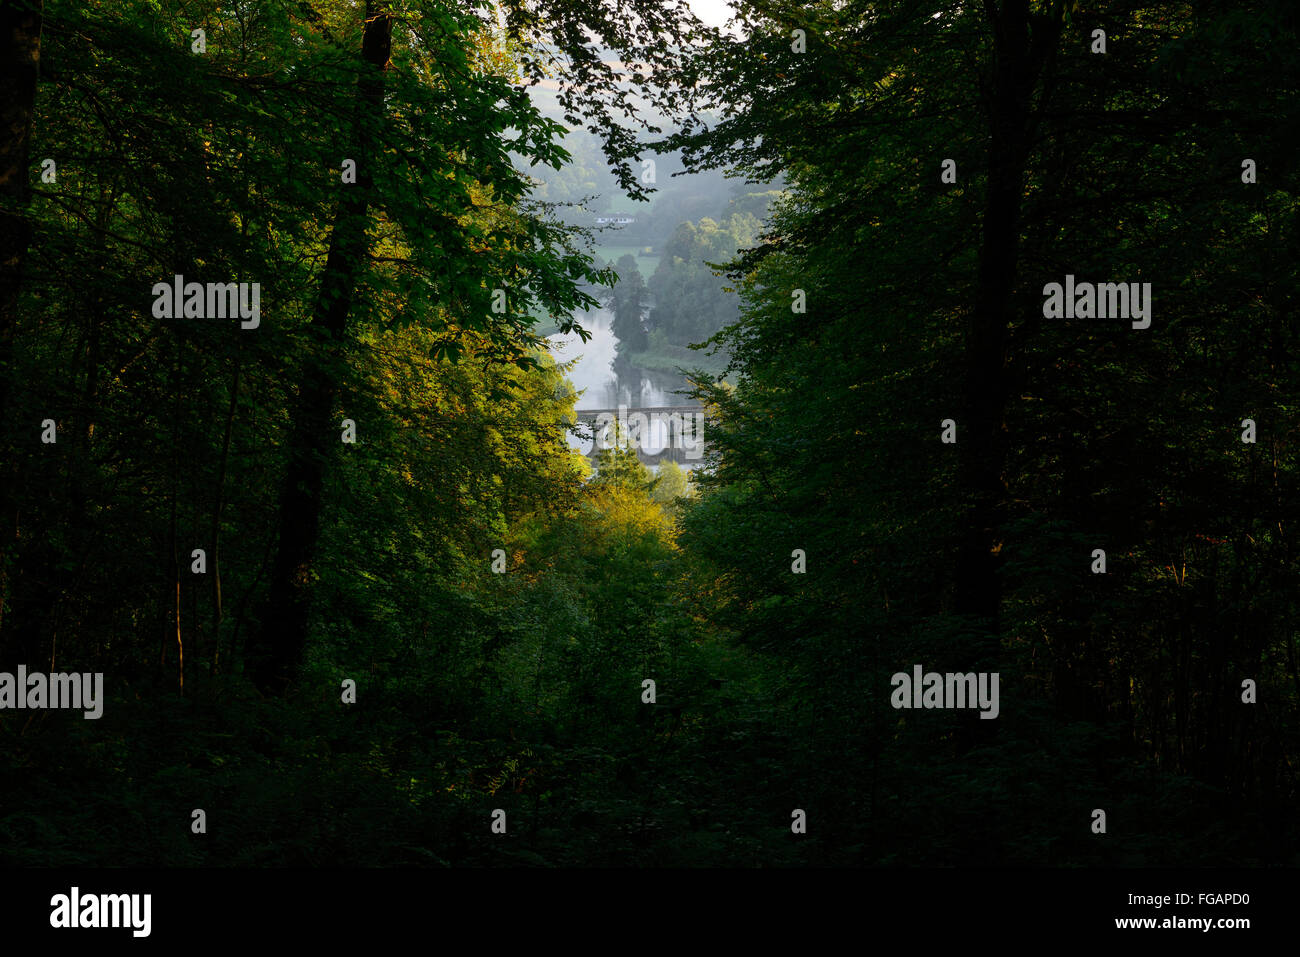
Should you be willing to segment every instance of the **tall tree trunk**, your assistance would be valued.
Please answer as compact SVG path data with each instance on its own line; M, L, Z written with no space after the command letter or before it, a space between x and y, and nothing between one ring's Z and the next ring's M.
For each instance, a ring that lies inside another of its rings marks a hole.
M243 354L237 350L230 389L230 397L225 424L215 495L210 538L211 546L211 571L213 591L213 648L211 673L215 676L220 672L221 637L223 611L220 559L222 516L225 498L225 487L234 422L238 407L239 384Z
M30 196L29 177L29 154L39 62L43 7L41 0L0 0L0 626L4 625L4 609L10 599L9 555L16 543L18 524L16 505L17 466L13 452L17 430L32 424L15 422L8 413L9 395L13 379L12 364L23 268L31 232L27 211ZM0 649L6 644L0 632Z
M4 0L0 5L0 412L4 409L11 382L10 366L22 270L31 232L27 212L30 194L29 179L29 153L39 61L43 5L41 0Z
M326 465L338 443L339 432L329 421L338 392L336 357L347 348L347 321L355 291L357 274L365 255L371 177L370 172L370 135L383 108L383 90L391 43L391 17L368 1L361 53L367 67L358 84L353 157L358 165L357 183L345 192L334 221L326 263L311 322L314 341L304 365L298 397L291 418L288 464L280 495L278 545L272 569L268 599L260 630L249 648L249 665L254 680L264 692L279 694L286 689L300 663L306 645L312 567L317 546Z
M996 671L1000 650L999 530L1003 517L1006 446L1003 425L1009 390L1008 329L1019 259L1021 208L1031 138L1030 101L1044 61L1059 36L1060 18L1030 16L1027 0L984 1L995 40L994 74L991 89L987 187L974 303L965 343L966 361L964 388L965 437L958 440L958 480L965 497L965 515L958 545L953 611L964 620L959 670ZM955 746L963 754L995 734L998 722L981 720L978 713L970 710L959 725Z
M1006 451L1002 428L1008 393L1007 348L1009 316L1017 272L1021 223L1021 205L1030 140L1029 101L1044 60L1060 35L1057 18L1033 17L1034 32L1031 38L1028 0L1006 0L999 8L990 1L985 3L995 38L995 60L990 109L991 133L988 158L987 185L975 299L966 339L966 368L964 385L965 435L958 442L960 486L966 495L967 516L961 535L955 581L954 612L968 616L986 639L982 653L995 653L1001 600L995 551L1000 521Z

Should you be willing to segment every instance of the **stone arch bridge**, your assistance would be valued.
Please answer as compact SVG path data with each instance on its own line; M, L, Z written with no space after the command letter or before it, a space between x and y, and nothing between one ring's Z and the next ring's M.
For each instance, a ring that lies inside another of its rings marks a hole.
M667 460L689 467L700 464L704 454L704 408L696 405L653 407L631 407L623 405L615 409L581 409L575 411L576 423L570 423L570 430L578 440L581 452L594 464L601 450L614 447L617 441L635 447L641 463L651 465Z

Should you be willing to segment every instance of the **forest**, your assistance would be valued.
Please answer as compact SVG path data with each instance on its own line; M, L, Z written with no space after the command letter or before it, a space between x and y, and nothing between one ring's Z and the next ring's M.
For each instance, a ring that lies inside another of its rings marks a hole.
M0 863L13 867L1296 867L1300 856L1300 418L1297 6L1290 0L734 0L731 28L707 26L684 0L11 0L0 7L0 826ZM646 466L632 447L603 451L594 468L568 445L579 400L547 346L549 329L583 336L583 316L607 302L622 349L679 365L706 417L706 459L690 472ZM643 275L634 256L600 257L592 216L651 203L627 247L654 246L658 267ZM706 178L708 202L669 186L678 170Z

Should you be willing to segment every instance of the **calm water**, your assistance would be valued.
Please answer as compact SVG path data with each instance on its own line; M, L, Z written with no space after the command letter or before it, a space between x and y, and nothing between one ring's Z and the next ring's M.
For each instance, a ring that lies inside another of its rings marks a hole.
M561 363L577 360L568 372L568 379L579 393L576 409L615 409L622 405L639 408L694 404L694 400L673 391L687 388L686 380L677 374L645 369L625 362L617 362L617 339L612 330L612 310L602 308L583 314L580 324L592 334L586 344L575 334L557 334L548 339L552 356ZM643 449L653 453L662 448L668 436L663 429L652 426L643 442ZM570 446L585 453L590 450L592 442L570 433L567 438Z
M576 404L578 409L616 408L623 403L631 407L655 407L673 405L693 404L693 400L672 392L688 386L684 378L675 374L641 368L625 363L615 364L617 339L612 330L612 311L603 308L583 314L579 323L592 334L590 340L584 344L576 334L551 336L548 340L552 356L561 363L577 358L577 363L568 371L568 378L581 395Z

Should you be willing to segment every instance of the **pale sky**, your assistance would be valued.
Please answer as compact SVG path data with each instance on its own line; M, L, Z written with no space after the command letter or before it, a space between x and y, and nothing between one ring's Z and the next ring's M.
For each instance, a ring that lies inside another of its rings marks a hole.
M725 0L688 0L689 5L698 18L710 26L718 27L725 23L732 13Z

